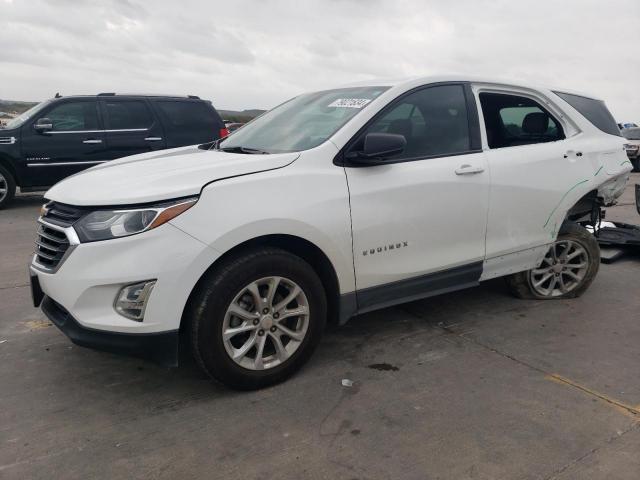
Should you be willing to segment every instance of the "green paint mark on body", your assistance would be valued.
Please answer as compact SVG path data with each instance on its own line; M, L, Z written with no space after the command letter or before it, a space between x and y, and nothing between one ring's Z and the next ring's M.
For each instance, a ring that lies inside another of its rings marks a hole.
M604 168L604 166L600 166L600 168L595 172L594 177L598 175L600 171Z
M560 205L571 191L572 191L577 187L582 184L589 181L589 179L586 179L579 182L569 189L562 197L558 203L554 208L549 215L547 220L543 226L543 228L546 228L553 215Z

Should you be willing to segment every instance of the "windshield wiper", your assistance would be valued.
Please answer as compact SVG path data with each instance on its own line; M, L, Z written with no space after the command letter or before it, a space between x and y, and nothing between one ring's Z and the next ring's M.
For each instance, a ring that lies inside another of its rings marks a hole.
M269 152L262 150L253 148L238 146L234 146L236 147L223 147L219 149L223 151L231 153L237 153L258 154L269 154Z

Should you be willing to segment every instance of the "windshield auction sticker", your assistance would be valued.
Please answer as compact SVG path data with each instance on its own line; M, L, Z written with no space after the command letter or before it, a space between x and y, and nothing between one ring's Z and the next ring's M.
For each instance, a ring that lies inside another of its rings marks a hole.
M349 108L355 108L359 109L363 107L372 101L370 99L354 98L346 98L344 99L338 99L328 105L328 107Z

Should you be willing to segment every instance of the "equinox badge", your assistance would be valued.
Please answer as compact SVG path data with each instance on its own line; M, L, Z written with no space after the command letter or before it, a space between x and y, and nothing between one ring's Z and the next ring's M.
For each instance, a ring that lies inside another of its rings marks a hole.
M403 241L393 244L385 245L367 250L363 250L362 255L364 256L371 255L388 251L400 249L408 246L408 241Z

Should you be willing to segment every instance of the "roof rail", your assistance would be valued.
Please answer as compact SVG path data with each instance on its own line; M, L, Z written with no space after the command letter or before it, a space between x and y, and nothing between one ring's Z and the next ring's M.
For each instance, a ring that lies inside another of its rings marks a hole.
M107 92L97 93L97 96L132 96L155 97L164 97L183 98L196 99L200 99L200 97L195 95L179 95L157 94L133 93L125 93Z

